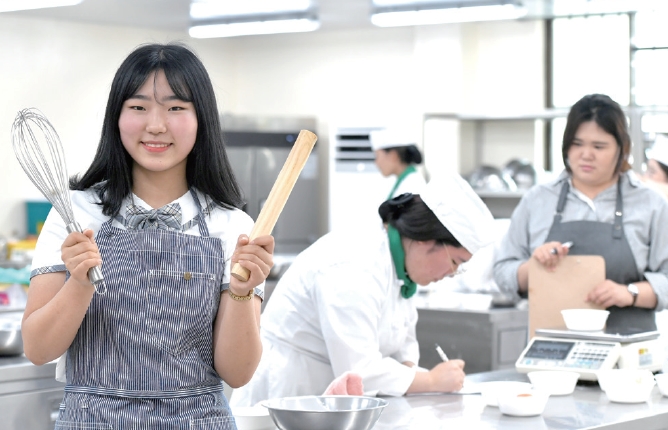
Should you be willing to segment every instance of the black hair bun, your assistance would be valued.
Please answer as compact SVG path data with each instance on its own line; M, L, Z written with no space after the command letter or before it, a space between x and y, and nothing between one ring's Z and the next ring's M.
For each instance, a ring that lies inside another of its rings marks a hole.
M405 193L386 201L381 204L378 211L381 218L383 222L387 222L390 219L397 219L405 209L405 208L409 207L413 200L414 195L411 193Z

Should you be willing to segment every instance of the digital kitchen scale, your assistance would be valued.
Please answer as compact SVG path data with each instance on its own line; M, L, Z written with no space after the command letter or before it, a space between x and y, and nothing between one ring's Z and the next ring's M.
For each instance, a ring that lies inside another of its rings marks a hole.
M516 369L520 372L527 372L537 370L566 370L578 372L581 380L597 381L597 371L615 368L625 368L644 369L655 371L661 370L663 365L664 353L662 346L658 340L660 333L655 331L631 334L612 334L601 331L593 332L584 332L555 329L536 329L536 336L532 338L516 362Z

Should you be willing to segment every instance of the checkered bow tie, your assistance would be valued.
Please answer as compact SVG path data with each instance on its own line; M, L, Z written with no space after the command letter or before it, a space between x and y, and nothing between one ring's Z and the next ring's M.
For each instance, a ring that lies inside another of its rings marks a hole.
M140 206L133 204L127 205L126 222L126 227L133 230L150 229L175 230L181 231L181 206L177 203L170 203L158 209L147 210Z

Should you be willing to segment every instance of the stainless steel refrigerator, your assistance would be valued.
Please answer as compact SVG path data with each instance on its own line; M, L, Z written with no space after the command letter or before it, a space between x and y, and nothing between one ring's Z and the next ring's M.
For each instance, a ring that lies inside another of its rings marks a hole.
M246 203L243 210L256 220L283 165L299 133L298 129L292 132L274 131L224 131L227 149L233 169L242 189ZM314 148L294 187L292 192L273 230L276 246L275 255L296 255L319 238L318 221L320 216L318 190L318 161L317 152Z

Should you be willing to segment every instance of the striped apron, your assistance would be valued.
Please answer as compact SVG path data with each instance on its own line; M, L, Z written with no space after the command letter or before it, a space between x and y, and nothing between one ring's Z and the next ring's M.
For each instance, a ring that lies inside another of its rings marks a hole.
M107 288L106 295L95 294L75 339L68 350L66 371L68 384L55 429L156 429L183 430L187 429L236 430L236 426L223 391L222 381L213 367L213 324L219 306L224 262L222 243L219 239L210 237L197 196L199 237L169 230L124 230L113 227L111 219L103 224L96 239L104 263L102 269Z

